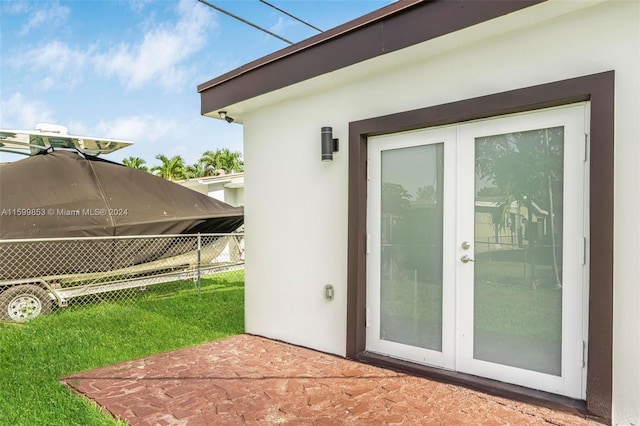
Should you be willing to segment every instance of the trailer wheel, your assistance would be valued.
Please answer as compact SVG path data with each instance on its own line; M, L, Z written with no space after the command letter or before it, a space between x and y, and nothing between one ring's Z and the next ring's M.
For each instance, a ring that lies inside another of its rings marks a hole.
M0 320L7 320L20 323L26 322L39 316L48 314L52 308L52 302L47 292L41 288L35 285L19 285L7 289L0 294Z

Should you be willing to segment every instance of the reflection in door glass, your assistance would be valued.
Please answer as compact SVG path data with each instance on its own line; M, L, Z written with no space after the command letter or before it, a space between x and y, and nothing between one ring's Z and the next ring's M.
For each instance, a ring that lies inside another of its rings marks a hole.
M562 296L563 175L563 127L551 128L475 138L475 254L474 321L474 358L500 364L556 375L561 375Z
M442 347L442 304L443 202L443 143L382 151L381 219L381 266L380 339L440 351Z

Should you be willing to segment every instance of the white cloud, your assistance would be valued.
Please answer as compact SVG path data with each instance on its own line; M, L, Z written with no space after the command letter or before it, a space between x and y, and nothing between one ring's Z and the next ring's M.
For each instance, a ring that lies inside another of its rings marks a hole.
M288 19L284 19L283 17L278 17L277 23L268 28L272 32L279 35L286 26L290 26L292 22Z
M187 71L183 64L190 56L204 47L207 32L215 22L213 16L197 2L189 0L181 0L177 7L179 19L174 25L165 24L160 25L146 32L141 40L136 43L123 43L105 53L94 56L94 62L98 70L108 76L115 76L121 80L124 86L130 89L137 89L152 81L158 81L163 88L170 90L175 90L182 87L185 81Z
M4 128L19 129L35 129L35 124L44 122L55 123L53 112L48 108L44 102L37 100L29 100L20 93L16 93L4 100L0 101L0 111L2 111L0 118L0 127Z
M158 117L150 115L138 115L127 117L120 117L110 121L101 121L93 128L95 135L105 136L113 138L130 140L136 143L155 142L170 139L170 134L178 127L178 123L172 120L168 120L163 117Z
M279 16L277 19L276 23L267 28L268 30L275 34L290 40L292 39L286 35L289 28L300 26L300 24L292 19ZM264 34L263 39L265 42L273 39L273 36Z
M138 89L149 84L157 84L169 91L176 91L184 88L190 70L185 65L192 55L202 49L206 42L206 36L212 27L216 25L215 16L199 3L191 0L181 0L176 6L178 20L170 23L156 24L141 35L138 41L121 43L99 51L99 46L95 44L83 49L75 48L59 40L53 40L40 47L24 51L6 60L8 64L30 76L35 86L39 89L46 90L54 88L72 89L87 78L89 72L108 77L117 77L127 89ZM25 26L27 32L44 19L54 19L65 20L69 8L60 7L56 4L35 13Z
M97 137L102 135L93 134L95 133L87 130L90 129L83 122L77 121L70 121L62 124L68 129L70 134L74 135L87 136L95 136Z
M91 123L76 121L65 123L71 134L92 137L103 137L127 140L133 142L132 146L105 157L110 160L117 161L130 156L138 156L144 159L149 163L153 163L154 156L160 153L169 154L173 148L173 144L180 129L178 121L146 114L106 119Z
M177 145L172 148L167 156L172 157L176 155L181 156L184 162L188 165L196 163L200 158L202 153L196 152L192 148L185 145Z
M22 53L22 54L8 60L10 65L16 68L27 70L25 72L34 77L34 84L41 89L49 89L56 87L72 88L82 81L88 56L86 52L74 49L59 41L52 41L43 46ZM38 81L35 76L40 76Z
M12 2L4 2L2 5L2 9L3 13L12 14L18 14L27 12L29 8L29 4L26 2L19 2L16 1Z
M33 12L20 31L20 35L24 36L29 34L32 30L36 30L45 24L49 28L59 26L66 21L70 11L68 7L62 6L55 2L38 4Z
M130 8L136 12L142 12L145 8L148 5L152 4L154 0L130 0L129 3Z

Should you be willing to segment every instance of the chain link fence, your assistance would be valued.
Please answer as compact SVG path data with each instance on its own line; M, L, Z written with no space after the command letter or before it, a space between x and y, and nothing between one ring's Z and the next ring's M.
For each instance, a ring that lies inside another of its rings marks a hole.
M244 270L244 233L214 234L80 238L13 240L0 240L0 321L23 322L41 315L46 315L73 304L93 304L101 302L134 302L141 294L159 289L167 290L165 283L170 283L173 290L200 288L201 277L215 277L236 279L241 278Z

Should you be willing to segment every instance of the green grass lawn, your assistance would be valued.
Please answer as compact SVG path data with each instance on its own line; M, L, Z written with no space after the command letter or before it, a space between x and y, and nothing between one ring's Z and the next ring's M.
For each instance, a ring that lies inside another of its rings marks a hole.
M555 288L555 280L551 265L538 265L536 274L540 284L535 290L531 284L530 266L519 262L499 261L495 262L483 260L477 263L475 269L475 324L478 329L545 341L557 341L561 340L562 302L562 292Z
M542 284L535 290L524 277L522 262L479 262L476 266L476 273L474 285L475 306L474 319L477 329L498 333L552 342L561 340L562 302L562 292L554 288L555 282L552 276L553 272L550 266L538 266L538 275ZM402 279L394 281L382 281L381 311L385 315L412 320L441 327L442 303L442 286L435 283ZM407 320L406 324L413 323Z
M545 288L534 289L522 286L512 286L491 282L481 282L476 285L475 298L475 325L477 329L531 339L554 342L561 340L562 320L562 297L560 290Z
M142 357L242 333L244 329L244 278L241 271L221 279L211 277L203 280L199 295L193 284L165 284L151 287L134 301L112 302L69 307L47 317L41 317L22 325L0 323L0 425L48 425L119 425L89 402L73 393L58 381L60 377L106 365Z

